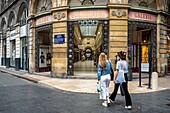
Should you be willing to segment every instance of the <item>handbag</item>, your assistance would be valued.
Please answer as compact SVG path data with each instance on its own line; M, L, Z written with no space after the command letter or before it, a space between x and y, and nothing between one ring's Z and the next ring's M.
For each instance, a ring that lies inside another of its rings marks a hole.
M119 70L118 76L116 78L116 83L119 83L126 82L125 79L124 75L124 71L123 70Z
M101 84L102 83L98 83L97 86L97 91L100 92L102 91Z
M113 80L114 76L114 72L112 67L109 69L111 70L110 77L111 75L111 80ZM109 60L110 65L112 65L110 61Z
M124 96L125 94L124 89L122 85L122 82L120 85L120 90L121 96Z

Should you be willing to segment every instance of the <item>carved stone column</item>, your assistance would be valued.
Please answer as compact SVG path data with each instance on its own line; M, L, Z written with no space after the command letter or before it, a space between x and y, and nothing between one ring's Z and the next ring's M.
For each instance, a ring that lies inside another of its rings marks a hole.
M20 37L19 33L20 29L20 25L18 24L15 25L16 33L16 44L15 42L16 46L15 44L16 49L16 53L15 62L15 69L18 70L20 69L20 49L21 51L20 46Z
M109 10L110 15L109 15L110 20L109 24L110 22L110 44L109 48L110 52L109 57L114 65L115 68L115 57L117 53L117 52L122 51L123 51L127 52L128 44L128 39L127 41L128 37L128 10L129 6L128 5L114 4L108 4Z
M65 42L62 44L54 44L54 42L53 42L52 43L52 51L53 55L52 60L52 74L56 76L62 76L67 75L67 36L68 38L67 33L67 22L68 16L67 18L68 12L66 11L70 8L68 7L61 7L59 8L54 8L52 9L53 17L53 40L54 41L55 34L56 35L63 34L65 38Z
M1 61L2 57L2 44L3 46L2 40L0 40L0 65L2 65L2 59ZM0 39L3 39L2 38L2 32L0 30Z
M7 35L6 40L6 67L9 68L10 66L10 31L9 27L6 31Z
M33 18L29 17L28 20L28 33L29 31L28 36L28 49L29 63L29 71L27 72L31 73L35 72L35 20Z

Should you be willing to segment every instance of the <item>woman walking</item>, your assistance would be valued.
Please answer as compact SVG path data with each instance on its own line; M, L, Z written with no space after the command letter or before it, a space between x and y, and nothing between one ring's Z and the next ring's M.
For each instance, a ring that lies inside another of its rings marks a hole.
M105 53L101 53L99 57L98 73L98 79L97 84L100 84L101 85L100 98L100 99L104 100L103 101L102 105L106 107L108 106L109 103L110 105L109 94L109 87L110 81L112 77L110 76L112 75L111 72L112 67L111 62L107 60L107 57Z
M109 97L111 102L115 101L115 100L119 86L120 86L120 83L116 83L116 79L118 75L120 70L122 71L123 69L124 73L125 82L122 83L122 85L124 90L125 96L126 105L125 106L126 109L131 110L132 103L131 101L131 97L130 95L127 86L128 88L127 84L128 86L127 82L128 82L127 72L128 74L128 66L126 60L126 53L121 51L119 53L118 51L118 56L120 60L120 61L117 62L116 68L116 72L115 72L113 81L115 85L113 93L109 96L111 97Z

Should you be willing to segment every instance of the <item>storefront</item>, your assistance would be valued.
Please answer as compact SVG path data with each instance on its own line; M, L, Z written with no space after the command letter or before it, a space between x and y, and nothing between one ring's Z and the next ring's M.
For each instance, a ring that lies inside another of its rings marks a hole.
M22 20L20 26L20 68L24 70L28 70L28 60L29 62L28 57L28 36L27 38L28 34L28 28L26 27L28 27L26 23L26 20Z
M4 32L2 32L2 55L1 62L2 66L6 66L6 33Z
M36 19L36 26L37 26L35 30L36 34L35 41L35 66L36 70L34 71L39 72L46 72L51 71L51 66L52 50L52 25L49 23L52 22L52 16L50 15L42 17ZM44 24L45 22L45 26ZM50 24L47 24L48 23Z
M170 26L169 28L170 24L170 19L169 17L167 23L168 25L166 39L167 37L167 72L169 75L170 71Z
M157 19L157 15L154 13L148 12L136 11L130 10L129 12L128 33L128 52L129 64L132 69L132 72L139 72L139 65L144 66L146 66L146 71L144 72L149 72L149 51L151 46L150 44L152 43L152 63L152 71L158 72L157 71L157 35L156 37L157 31L156 23ZM139 55L141 54L141 64L139 64L140 59ZM141 45L141 52L139 49L139 45ZM136 21L137 20L139 21ZM141 68L142 70L142 67Z
M14 29L10 31L10 67L15 67L16 61L15 62L16 54L16 38L17 34L16 36L16 30Z
M75 74L77 70L83 73L85 73L83 72L89 73L90 71L96 73L96 59L98 59L99 52L105 52L108 56L109 59L109 44L108 46L109 38L109 19L108 21L109 16L109 12L106 6L101 8L102 7L96 6L95 8L91 9L87 8L89 7L84 7L84 9L83 10L78 8L74 9L70 8L68 12L68 19L69 19L67 23L68 27L68 37L67 48L68 46L67 55L68 60L67 62L68 66L67 71L68 76L75 75ZM76 59L78 59L78 55L82 55L80 57L82 58L81 61ZM85 68L87 65L85 64L89 64L88 65L91 69ZM97 50L100 49L100 51ZM82 46L83 48L80 47Z

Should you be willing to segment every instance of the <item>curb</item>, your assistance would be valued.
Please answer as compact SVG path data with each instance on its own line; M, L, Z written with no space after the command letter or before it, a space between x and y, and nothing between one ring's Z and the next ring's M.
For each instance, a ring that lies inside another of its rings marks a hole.
M35 79L30 77L24 76L26 77L22 76L18 75L18 74L7 71L6 71L2 69L0 69L1 72L10 74L11 75L15 76L19 78L25 79L34 83L38 83L38 80Z

